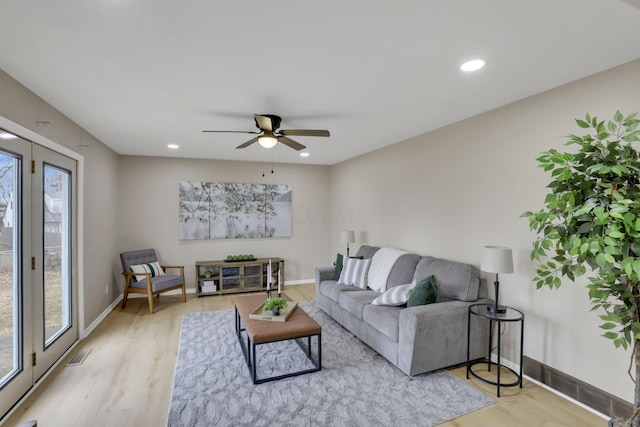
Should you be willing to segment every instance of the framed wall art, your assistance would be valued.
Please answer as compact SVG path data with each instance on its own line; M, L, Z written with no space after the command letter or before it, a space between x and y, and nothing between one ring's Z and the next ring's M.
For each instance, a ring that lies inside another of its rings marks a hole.
M179 183L179 228L180 240L259 238L267 238L290 237L292 233L292 217L291 186L286 184L217 183L188 181Z

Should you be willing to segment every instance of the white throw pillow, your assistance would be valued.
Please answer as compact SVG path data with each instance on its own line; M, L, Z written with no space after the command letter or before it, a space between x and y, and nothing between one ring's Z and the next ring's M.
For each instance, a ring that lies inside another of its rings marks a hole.
M367 275L371 260L369 259L365 259L345 258L343 262L343 267L338 282L339 284L356 286L362 289L367 289Z
M396 286L388 290L373 300L371 304L376 305L397 306L401 306L407 303L410 294L416 284L415 279L412 283L403 285Z
M160 276L165 274L159 263L160 262L153 262L149 263L137 265L131 265L130 267L133 272L137 274L142 274L134 276L137 281L146 280L144 273L150 273L152 277Z

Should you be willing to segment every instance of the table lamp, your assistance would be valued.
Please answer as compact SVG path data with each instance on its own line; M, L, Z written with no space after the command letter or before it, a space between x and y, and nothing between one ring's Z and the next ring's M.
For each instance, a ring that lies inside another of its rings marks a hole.
M354 230L342 230L341 233L341 242L347 244L347 258L349 258L349 243L354 243L355 241L355 234Z
M506 307L499 305L499 284L498 275L502 273L514 273L512 254L511 248L498 246L485 246L484 248L481 269L486 272L496 274L494 285L495 287L495 306L488 306L488 312L493 315L506 312Z

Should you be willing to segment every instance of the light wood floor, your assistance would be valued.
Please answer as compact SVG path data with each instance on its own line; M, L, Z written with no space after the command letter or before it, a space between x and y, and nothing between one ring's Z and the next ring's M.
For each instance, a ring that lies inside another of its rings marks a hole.
M157 300L156 313L149 315L146 298L130 299L126 309L116 308L76 349L92 349L82 365L67 367L62 363L12 416L3 424L8 427L36 418L40 427L98 426L137 427L165 426L171 391L182 313L233 308L234 296L217 296L197 298L191 293L186 303L181 303L181 296L162 296ZM558 396L525 380L524 388L502 388L502 398L495 398L495 388L480 381L464 379L494 399L496 403L440 425L448 427L471 427L486 426L499 427L532 426L603 427L607 425L606 421ZM286 286L286 293L295 301L315 299L313 284ZM458 377L465 379L465 367L457 367L450 370Z

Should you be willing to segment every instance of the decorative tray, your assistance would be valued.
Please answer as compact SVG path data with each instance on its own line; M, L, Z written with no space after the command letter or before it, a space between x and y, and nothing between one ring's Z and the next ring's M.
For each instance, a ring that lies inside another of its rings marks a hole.
M260 305L257 309L250 313L249 318L255 320L262 320L278 322L285 322L295 310L297 306L297 302L291 301L287 301L287 308L284 310L277 316L272 315L271 310L264 310L263 307L264 304Z

